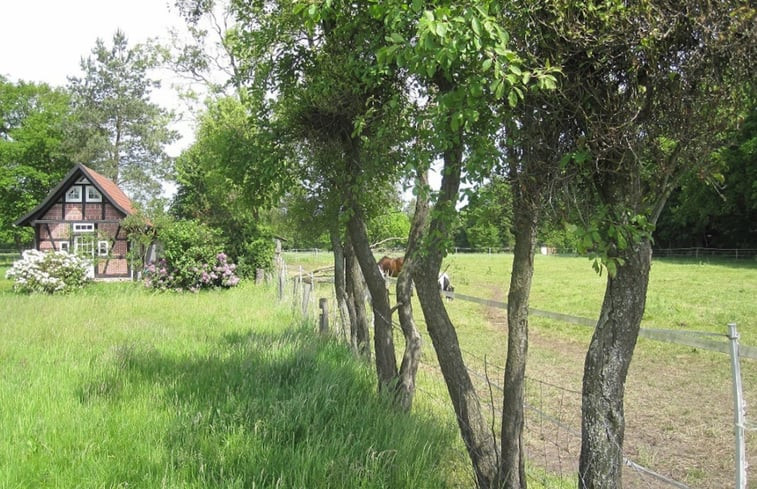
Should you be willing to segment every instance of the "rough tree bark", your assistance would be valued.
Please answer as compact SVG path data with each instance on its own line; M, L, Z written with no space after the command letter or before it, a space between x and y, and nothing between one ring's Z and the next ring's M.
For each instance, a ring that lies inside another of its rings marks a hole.
M350 332L351 344L355 352L363 358L370 360L371 356L370 339L370 335L369 330L370 324L366 308L366 293L363 276L354 254L353 248L349 237L346 238L344 247L345 257L347 301L351 327Z
M374 346L376 367L380 390L393 388L398 376L392 330L391 313L388 290L386 290L384 278L379 270L378 265L372 253L365 224L357 205L354 205L348 223L348 228L355 256L359 264L371 295L374 318Z
M513 193L514 223L513 227L515 240L513 263L508 298L508 344L504 384L501 438L500 486L513 489L525 488L527 484L525 473L525 450L522 437L524 422L525 380L528 346L528 308L533 272L534 253L538 220L538 210L527 195L523 195L516 180Z
M428 199L422 197L422 190L417 197L415 209L402 270L397 280L396 293L398 316L405 340L405 348L400 368L397 390L397 398L399 406L407 412L411 409L416 386L415 380L420 360L422 343L420 334L413 319L412 297L413 283L412 278L416 265L416 253L418 252L420 240L427 225L429 210ZM422 187L427 187L427 177L425 172L420 172L417 181L417 186Z
M615 277L608 276L601 313L586 356L584 371L582 406L582 443L579 467L579 486L583 489L622 488L621 470L623 466L624 410L623 402L625 381L635 347L644 310L651 260L651 244L647 238L636 245L627 249L621 256L626 262L618 267Z
M346 284L346 272L344 250L339 234L334 228L330 232L330 238L332 246L334 258L334 278L335 296L342 326L342 333L346 339L346 333L348 326L352 331L351 318L348 308L347 301L348 298Z
M449 317L439 292L438 277L444 253L444 238L450 235L450 228L446 214L453 213L459 191L462 161L462 146L458 146L445 152L442 183L434 214L429 224L428 237L413 276L421 306L428 329L456 415L461 435L472 463L478 488L485 489L495 487L498 467L499 449L481 406L480 400L465 366L455 329Z

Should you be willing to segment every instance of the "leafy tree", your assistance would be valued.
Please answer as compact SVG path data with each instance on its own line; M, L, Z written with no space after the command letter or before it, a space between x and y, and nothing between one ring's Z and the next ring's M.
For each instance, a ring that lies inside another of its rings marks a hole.
M349 246L354 252L372 295L375 327L375 357L380 389L389 389L399 385L394 345L388 296L371 250L366 226L372 215L382 209L381 189L392 184L399 167L395 142L402 126L389 127L390 118L396 120L403 103L394 96L399 92L396 80L378 71L373 63L376 49L383 39L381 22L372 16L368 4L340 2L307 3L269 2L265 4L235 5L239 25L246 27L235 32L237 51L251 69L242 69L251 77L245 85L249 96L245 103L271 108L264 115L291 137L288 142L301 165L299 179L327 216L332 244L343 236L341 229L346 224ZM398 391L405 400L412 398L412 391ZM414 370L405 369L414 379ZM419 351L413 349L416 360Z
M382 243L391 240L388 244L391 247L403 247L409 233L411 224L410 219L406 213L402 211L401 204L397 198L392 207L388 207L384 213L376 215L367 222L368 234L372 243Z
M17 227L12 224L39 203L72 167L73 162L65 129L70 122L69 96L65 90L52 88L46 85L22 82L14 83L0 77L0 243L13 245L19 250L31 244L33 234L31 229Z
M512 196L509 184L501 177L496 177L482 185L466 192L468 196L468 203L460 211L460 218L461 224L456 237L456 246L473 248L504 247L510 247L514 240L512 234Z
M660 247L680 247L699 246L725 248L757 248L757 229L754 225L757 220L757 109L753 108L741 126L740 131L723 147L718 149L713 155L720 179L701 172L692 174L683 179L680 189L673 193L669 203L663 211L654 233L656 245Z
M306 190L296 184L284 196L277 207L267 213L274 234L287 238L287 246L292 249L299 249L312 248L327 249L330 245L329 229L322 220L323 209L317 203L307 198Z
M200 92L206 93L211 97L242 96L244 92L243 85L246 78L242 70L245 65L238 57L234 50L236 33L234 14L231 0L217 0L205 2L194 0L174 0L174 6L179 15L184 19L188 35L182 35L177 32L172 32L172 44L167 54L167 62L173 71L200 85ZM197 100L198 94L194 92L194 87L190 87L184 94L186 99Z
M255 124L243 104L236 97L226 97L209 102L207 111L201 118L194 144L182 153L176 163L178 188L172 211L176 216L200 220L223 234L228 246L227 253L240 264L240 273L244 275L254 272L254 268L269 268L273 250L271 230L261 222L261 211L272 206L284 192L292 180L291 170L284 155L272 144L268 135Z
M149 98L152 89L159 86L159 82L149 77L149 71L157 66L157 59L147 45L129 47L126 35L120 30L114 34L112 46L108 47L103 40L98 39L90 57L81 60L83 77L69 77L69 84L76 116L73 132L77 147L76 161L86 164L116 182L137 201L146 201L161 194L161 181L169 177L172 171L172 161L165 152L165 147L177 139L178 133L168 128L173 114L151 102Z
M494 139L509 116L507 108L517 106L528 88L547 89L554 81L547 71L539 68L525 69L523 59L509 46L510 34L503 28L510 13L504 14L498 2L441 2L428 5L424 2L390 2L374 8L392 29L389 45L378 55L404 71L408 71L429 101L424 112L425 120L419 126L431 127L430 145L443 162L442 183L431 213L418 212L426 207L421 201L428 198L420 191L413 229L419 230L417 249L408 249L407 256L418 261L413 276L424 315L458 419L459 428L471 459L479 487L520 486L525 484L523 449L520 439L523 415L522 395L525 354L518 356L518 363L507 366L506 380L514 370L520 381L506 382L506 388L501 451L490 428L464 363L454 328L438 293L437 279L443 257L450 245L456 206L464 169L467 178L475 182L490 176L498 159ZM511 308L507 314L514 323L522 324L527 311L527 303L524 307ZM521 239L522 258L526 262L533 247ZM530 285L530 272L524 268L524 288ZM428 224L421 222L418 216L428 216ZM508 349L508 360L516 358ZM422 167L418 169L419 177L426 169ZM509 338L516 338L511 328ZM525 344L518 338L518 347Z
M754 72L750 67L755 48L754 9L740 2L690 2L672 5L665 1L633 3L619 1L574 3L560 0L541 4L540 19L555 32L554 42L564 55L562 86L560 92L579 132L574 151L563 160L565 167L578 170L569 195L579 212L581 246L595 258L595 268L608 272L605 296L585 361L582 402L582 446L579 470L579 487L621 487L622 452L624 435L624 387L644 310L651 259L651 233L669 195L686 173L706 167L708 155L735 119L745 96L753 92Z

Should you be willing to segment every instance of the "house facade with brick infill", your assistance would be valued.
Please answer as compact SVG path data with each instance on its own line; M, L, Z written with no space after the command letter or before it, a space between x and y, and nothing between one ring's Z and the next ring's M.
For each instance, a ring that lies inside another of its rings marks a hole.
M35 234L35 248L41 251L63 250L92 258L93 266L91 273L94 278L122 278L132 276L128 256L130 244L126 231L122 226L123 219L135 212L132 202L114 182L82 164L77 164L43 201L28 214L17 220L15 224L33 226Z

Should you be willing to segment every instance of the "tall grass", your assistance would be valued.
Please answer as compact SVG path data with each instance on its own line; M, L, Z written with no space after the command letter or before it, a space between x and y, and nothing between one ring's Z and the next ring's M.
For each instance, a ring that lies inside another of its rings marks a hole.
M198 294L153 294L132 284L96 284L70 296L17 296L3 288L0 299L0 391L0 488L52 487L319 488L446 487L456 478L446 461L457 456L457 433L452 425L434 419L430 411L420 409L410 416L396 412L375 393L375 378L368 367L355 361L345 346L315 337L309 324L297 324L287 308L274 305L270 291L252 286Z
M271 291L247 285L239 289L195 294L154 294L132 284L94 284L69 297L18 296L10 292L10 282L0 279L0 438L0 487L430 487L471 486L470 471L430 341L425 343L413 415L397 414L375 392L376 379L368 366L357 363L343 346L315 337L310 326L291 317L291 304L276 305ZM727 357L673 345L640 340L627 385L627 448L631 456L697 487L721 487L731 466L727 455L710 456L732 448ZM705 262L654 260L643 326L723 332L726 322L738 322L743 343L757 345L754 327L757 266L750 262ZM582 360L592 329L534 317L529 352L529 389L537 391L540 409L554 408L564 423L578 423ZM596 275L585 258L536 256L532 304L535 308L594 318L598 314L606 278ZM469 366L500 384L506 343L506 311L463 301L447 303ZM452 255L444 263L459 293L506 301L511 255ZM330 263L331 255L287 256L291 271L301 262L307 271ZM748 396L753 396L757 369L746 361L742 367ZM570 454L556 483L575 482ZM528 473L541 480L540 460Z

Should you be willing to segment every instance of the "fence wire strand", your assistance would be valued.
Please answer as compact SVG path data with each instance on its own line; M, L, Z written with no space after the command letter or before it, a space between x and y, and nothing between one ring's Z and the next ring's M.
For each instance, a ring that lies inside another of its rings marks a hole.
M575 448L572 444L572 440L577 440L580 448L581 431L567 423L563 415L569 409L566 403L566 396L582 396L580 391L559 386L547 381L526 375L526 382L534 387L531 397L537 397L534 401L524 400L524 408L535 416L526 416L524 420L524 431L531 432L535 441L541 441L539 450L544 464L544 472L537 475L528 470L527 478L540 483L545 487L564 487L565 480L573 484L578 476L577 459L574 455ZM501 416L501 396L495 396L493 392L504 393L503 387L492 380L488 370L493 369L496 375L504 379L504 367L491 363L487 357L460 348L467 373L481 384L479 392L479 399L488 398L486 404L490 410L492 434L496 436L495 426L497 418ZM677 489L691 489L687 485L641 465L627 457L623 457L624 464L643 486L652 488L655 481ZM302 298L298 299L300 285L311 287L310 293L316 287L312 279L309 285L303 279L301 273L293 277L293 310L297 309L298 302L302 307L304 314L308 308L302 301L306 295L303 288ZM454 414L451 401L447 396L442 397L417 384L415 389L435 404ZM558 414L552 414L548 412L551 408L543 401L548 398L545 389L551 389L560 393L555 408ZM433 376L440 376L442 372L440 365L419 360L419 364L425 368L427 373ZM403 333L399 322L384 317L378 312L373 310L374 315L390 325L393 332ZM746 422L742 428L751 431L757 431L757 423ZM483 373L466 365L476 363L484 367ZM698 332L702 336L725 336L718 333ZM333 309L335 324L339 315L338 306ZM547 468L551 465L556 474L550 473ZM313 302L315 294L310 294L308 301ZM347 325L342 325L342 329L346 336ZM565 455L569 455L573 461L564 460ZM558 477L558 485L554 486L554 477ZM336 295L334 291L331 298L336 302ZM566 472L570 472L570 477L565 477ZM461 419L457 418L458 423L463 423Z

